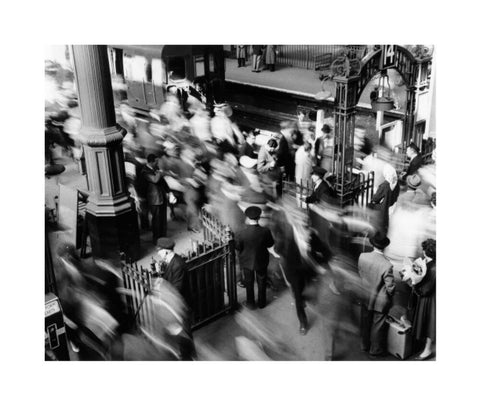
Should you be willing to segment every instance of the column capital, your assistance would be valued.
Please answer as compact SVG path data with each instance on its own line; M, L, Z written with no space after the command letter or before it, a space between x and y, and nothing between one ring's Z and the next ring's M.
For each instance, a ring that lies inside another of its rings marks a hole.
M118 124L115 124L115 126L104 128L95 128L83 127L81 130L81 135L83 143L90 146L106 146L118 143L121 143L127 131Z

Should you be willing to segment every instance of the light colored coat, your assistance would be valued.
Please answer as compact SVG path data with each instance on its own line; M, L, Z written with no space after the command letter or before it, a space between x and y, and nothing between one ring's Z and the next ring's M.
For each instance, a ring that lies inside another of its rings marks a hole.
M384 313L388 312L391 304L391 300L395 287L392 262L391 264L382 253L374 251L373 252L361 254L359 258L358 267L363 289L364 303L368 310L373 310L377 312Z
M276 46L274 45L268 45L266 46L265 57L265 63L268 64L275 64L276 56L275 50L276 52Z
M295 180L298 185L300 182L307 183L311 177L313 164L313 160L310 152L306 152L303 145L299 147L295 154Z

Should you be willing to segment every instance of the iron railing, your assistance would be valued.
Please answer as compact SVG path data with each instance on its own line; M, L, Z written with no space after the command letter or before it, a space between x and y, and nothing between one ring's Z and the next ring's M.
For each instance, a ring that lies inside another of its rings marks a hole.
M187 294L192 313L192 329L197 328L220 315L234 310L237 305L237 295L235 277L235 245L232 232L210 213L202 208L201 217L204 230L205 241L193 243L192 249L182 255L186 262L186 276ZM122 271L126 302L131 317L138 326L142 326L149 330L154 330L153 310L149 306L147 298L151 291L152 285L152 271L143 267L123 256L122 261Z
M359 59L363 56L366 46L364 45L280 45L276 47L278 52L276 60L276 63L290 66L314 70L318 64L318 58L324 55L331 55L331 61L346 53L351 58L355 57Z

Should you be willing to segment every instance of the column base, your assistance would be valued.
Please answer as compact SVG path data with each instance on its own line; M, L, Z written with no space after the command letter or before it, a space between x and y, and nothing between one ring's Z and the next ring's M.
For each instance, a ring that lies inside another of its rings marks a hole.
M139 260L140 249L138 225L136 212L134 210L115 216L97 216L87 211L86 218L88 225L88 231L92 248L92 257L97 258L106 259L118 261L120 257L120 252L123 252L129 257L135 260Z

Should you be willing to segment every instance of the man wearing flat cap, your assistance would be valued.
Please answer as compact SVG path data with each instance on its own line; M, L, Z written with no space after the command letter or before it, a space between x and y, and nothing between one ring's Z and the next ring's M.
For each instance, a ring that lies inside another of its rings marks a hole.
M374 358L386 354L387 315L392 303L392 298L395 288L392 263L384 256L383 251L390 243L389 239L382 233L378 232L369 240L373 247L373 251L368 253L362 253L359 258L358 264L359 274L361 279L362 291L361 331L362 339L362 351L368 351L370 356Z
M334 197L335 194L334 191L327 181L324 179L327 172L325 169L318 167L313 168L312 179L314 189L311 195L307 197L305 201L307 204L311 204L320 202L324 196Z
M257 280L258 292L258 307L262 308L266 306L266 292L267 270L269 262L269 254L268 249L274 245L274 241L271 233L269 229L260 226L258 222L262 212L260 208L256 206L250 206L245 210L246 220L246 227L240 231L236 239L236 248L239 252L239 257L240 265L244 274L244 280L247 298L246 306L252 309L255 307L254 288L254 276Z
M163 274L163 278L173 285L189 305L188 293L188 289L186 273L185 261L178 255L174 251L175 242L171 239L166 237L163 237L158 239L157 243L158 255L160 261L163 265L164 269Z

